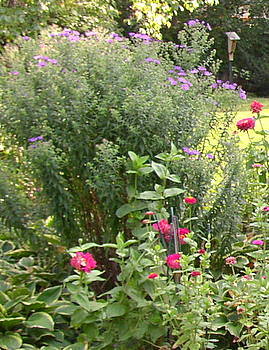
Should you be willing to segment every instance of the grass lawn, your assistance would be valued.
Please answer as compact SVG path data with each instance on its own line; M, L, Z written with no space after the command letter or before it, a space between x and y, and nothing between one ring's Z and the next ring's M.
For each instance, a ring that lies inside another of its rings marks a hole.
M263 104L264 106L262 112L259 114L262 116L268 116L268 118L262 119L262 121L263 129L268 130L269 130L269 98L260 98L249 96L246 100L242 101L242 103L236 116L234 124L234 128L232 128L232 131L236 130L236 122L241 119L251 117L253 116L252 112L250 111L250 107L251 103L255 100ZM242 131L238 131L238 133L240 140L240 146L242 146L242 148L246 147L249 142L249 140L247 132ZM263 136L256 135L251 129L249 132L250 137L254 139L253 140L257 141ZM255 130L259 130L258 131L262 129L259 121L256 122ZM267 137L269 138L269 134Z

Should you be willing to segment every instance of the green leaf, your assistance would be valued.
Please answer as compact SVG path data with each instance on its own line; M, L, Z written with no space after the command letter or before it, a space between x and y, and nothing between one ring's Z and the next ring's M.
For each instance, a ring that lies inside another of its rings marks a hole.
M222 315L218 317L212 321L212 329L215 330L219 328L224 327L228 322L228 320L226 316Z
M79 294L77 295L72 295L72 300L77 303L83 308L89 312L93 312L103 308L109 303L105 302L101 302L93 301L89 301L88 296L84 294Z
M88 349L88 346L82 343L77 343L70 345L62 349L65 350L84 350Z
M158 193L154 191L146 191L141 193L137 196L138 199L151 200L160 200L165 198Z
M165 189L164 192L164 197L166 198L179 195L180 194L184 192L185 192L185 190L178 188L168 188L170 189Z
M126 307L119 302L115 302L115 303L108 305L108 306L106 310L107 315L109 318L114 317L116 317L124 315L126 312Z
M170 175L168 169L163 165L159 163L155 163L157 162L152 161L151 165L153 169L157 175L160 179L165 179Z
M56 287L51 287L44 290L37 298L38 301L42 301L46 303L48 305L50 305L56 302L59 298L62 292L62 287L60 286L54 286Z
M62 315L68 315L70 316L74 314L74 313L78 308L78 306L71 303L67 304L65 304L61 305L55 309L55 312Z
M143 202L139 201L136 201L131 204L125 204L120 207L116 212L117 217L121 218L130 213L136 211L141 210L147 208L147 204Z
M5 329L9 329L17 325L23 324L21 323L25 321L25 318L23 317L9 317L7 318L0 318L0 327Z
M134 152L130 151L129 150L128 154L132 162L136 162L138 158L138 157Z
M172 174L167 177L170 181L177 183L181 183L181 180L179 176L174 174Z
M84 244L80 246L76 246L68 250L69 253L81 252L92 248L93 247L100 247L100 245L95 243L88 243Z
M233 322L230 322L226 324L225 327L230 333L231 335L235 336L240 337L243 326L242 324Z
M23 342L19 334L10 334L6 335L1 335L0 338L0 343L1 349L8 350L17 350L21 348Z
M31 328L42 328L47 329L52 331L54 328L54 322L51 316L48 314L44 312L37 312L33 314L32 314L25 323L26 327Z

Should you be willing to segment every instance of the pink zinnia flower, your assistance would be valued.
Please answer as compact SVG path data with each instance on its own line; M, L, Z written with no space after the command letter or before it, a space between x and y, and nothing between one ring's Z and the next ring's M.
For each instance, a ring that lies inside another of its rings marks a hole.
M250 107L251 107L251 109L253 113L257 113L261 112L263 107L265 106L259 102L255 100L254 100Z
M179 228L178 231L179 239L181 244L187 244L187 242L183 239L185 239L188 233L190 233L189 229L187 228Z
M201 274L201 272L197 271L192 271L191 274L192 277L200 276Z
M85 253L81 252L76 252L76 256L72 258L70 262L71 266L72 266L79 271L83 271L87 273L88 273L95 268L97 264L95 260L92 255L88 252Z
M150 279L154 279L160 276L156 273L152 273L148 275L149 280Z
M255 125L255 119L251 117L252 118L245 118L238 121L236 125L237 125L238 129L245 131L250 129L254 129Z
M154 229L164 235L165 239L168 241L170 240L170 236L171 226L168 222L167 220L163 219L157 223L155 223L152 225Z
M264 241L262 240L254 240L253 239L252 244L257 245L261 245L261 247L264 243Z
M185 203L190 204L195 204L197 201L198 200L194 197L191 196L189 197L184 198Z
M226 264L231 265L233 265L237 263L237 261L235 257L231 256L225 259L226 263Z
M205 249L202 249L198 250L198 253L203 255L204 253L205 255L206 251Z
M248 275L244 275L243 277L242 275L242 279L247 280L252 280L252 277Z
M267 279L267 277L265 276L260 277L263 279Z
M169 267L173 269L177 269L181 268L180 262L181 256L179 253L175 253L177 254L172 254L167 257L166 262Z
M148 216L155 215L156 213L152 211L148 211L144 214Z
M269 212L269 206L265 206L264 208L263 206L263 211L267 212L268 210Z

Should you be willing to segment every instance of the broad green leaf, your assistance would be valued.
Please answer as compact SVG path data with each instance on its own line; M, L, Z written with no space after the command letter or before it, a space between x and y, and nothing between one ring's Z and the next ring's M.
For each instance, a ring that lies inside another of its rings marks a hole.
M224 327L228 322L227 317L223 315L222 315L218 317L212 321L212 326L213 330L215 330L219 328Z
M44 312L37 312L33 314L32 314L25 323L25 326L29 328L42 328L47 329L52 331L54 328L54 322L51 316L48 314Z
M145 167L141 167L139 170L139 172L141 175L145 175L150 173L154 170L149 166Z
M135 201L134 203L130 204L125 204L120 207L116 212L117 217L121 218L130 213L135 211L140 210L147 208L147 204L143 202L139 201Z
M62 287L60 286L53 286L55 287L51 287L44 290L37 298L38 301L42 301L46 303L48 305L50 305L56 302L59 298L62 292Z
M9 329L14 327L14 326L22 324L25 320L25 318L23 317L9 317L7 318L0 318L0 327L5 329Z
M65 315L69 315L70 316L74 314L74 313L78 308L79 307L71 303L67 304L61 305L55 309L55 312L59 314Z
M100 247L100 245L95 243L88 243L84 244L80 246L76 246L68 250L69 253L81 252L89 249L93 247Z
M165 179L170 175L168 169L163 165L159 163L155 163L157 162L152 161L151 165L153 169L157 175L160 179Z
M77 303L83 308L89 312L93 312L105 307L108 303L106 302L104 302L90 301L87 295L83 294L78 294L80 295L72 295L72 300Z
M17 334L13 333L15 334L1 335L0 336L0 345L1 349L8 350L17 350L21 348L23 342L19 334Z
M138 199L151 200L160 200L165 198L158 193L154 191L146 191L141 193L137 196Z
M177 183L181 183L181 180L179 176L174 174L170 174L167 178L171 181Z
M138 158L138 157L134 152L130 151L129 150L128 154L132 162L136 162Z
M107 315L109 318L112 317L116 317L124 315L126 312L126 307L119 302L115 302L115 303L108 305L107 309L106 310Z
M241 334L240 334L243 327L243 325L239 323L231 322L230 322L226 324L225 327L230 333L231 335L235 336L240 337Z
M179 195L180 194L184 192L185 192L185 190L178 188L168 188L170 189L165 189L164 192L164 197L166 198Z

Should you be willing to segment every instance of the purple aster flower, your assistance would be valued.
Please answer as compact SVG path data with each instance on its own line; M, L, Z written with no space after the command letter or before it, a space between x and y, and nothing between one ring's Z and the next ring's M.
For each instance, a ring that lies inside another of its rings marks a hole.
M192 69L189 71L189 72L193 74L195 74L199 72L198 69L194 69L196 68Z
M187 45L183 44L179 45L179 49L180 48L184 49L187 48Z
M39 55L37 55L32 57L36 60L44 59L43 58L43 56Z
M190 89L190 86L187 84L182 84L181 87L181 89L186 91Z
M188 147L184 147L182 148L184 152L189 154L191 151Z
M97 36L97 33L93 31L88 31L84 33L86 37Z
M107 39L106 41L109 43L113 43L115 41L112 39Z
M240 98L244 100L245 100L247 96L246 97L246 92L242 89L240 89L239 94Z
M169 82L170 80L171 85L177 85L178 83L174 78L170 77L168 77Z
M187 76L187 73L184 71L182 71L177 74L180 76Z
M175 73L175 71L173 70L169 70L169 73Z
M26 41L30 40L30 37L28 36L23 36L22 39Z
M40 67L48 66L47 65L47 63L43 61L40 61L40 63L39 61L37 65Z
M214 88L214 89L219 87L220 86L216 83L211 84L211 87Z
M218 79L216 82L219 84L222 84L223 82L223 81Z
M54 33L50 33L49 36L51 37L55 37L57 35Z
M18 71L12 71L10 72L9 73L9 74L14 75L16 76L20 74Z
M207 157L210 159L214 159L215 157L212 153L208 153L210 154L207 154Z
M80 38L77 36L72 35L68 37L68 40L71 41L75 42L80 41Z
M30 147L34 149L35 148L37 148L37 145L31 145Z
M190 150L189 154L192 155L200 155L200 152L197 150Z
M48 58L48 60L47 61L53 64L57 64L59 62L55 59Z
M208 71L207 70L204 66L200 66L199 68L198 66L198 70L202 72L204 71Z
M158 59L154 59L154 63L159 64L161 63Z
M148 57L144 60L147 62L154 62L154 59L150 57Z
M174 69L177 70L181 71L182 69L182 67L176 65L175 67L174 65Z
M178 81L182 83L188 84L190 82L188 80L182 77L180 77L179 76Z
M196 26L199 22L199 20L197 19L193 20L189 20L186 24L190 27Z
M203 74L206 76L211 76L212 74L212 73L208 71L204 71Z
M35 137L28 139L28 141L32 143L40 140L43 140L43 136L39 136Z

